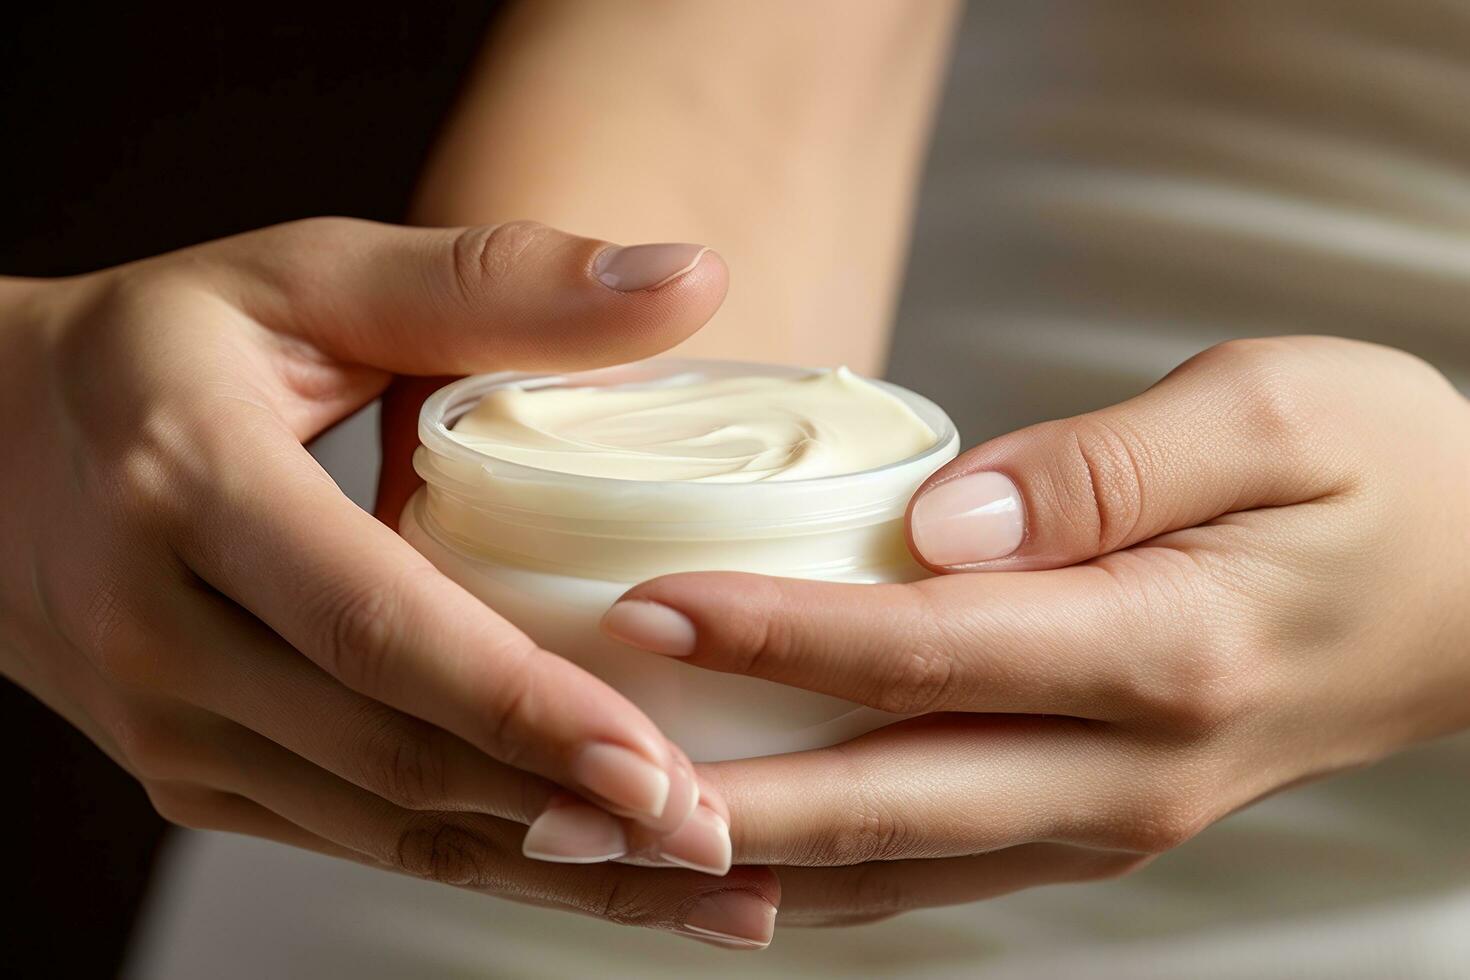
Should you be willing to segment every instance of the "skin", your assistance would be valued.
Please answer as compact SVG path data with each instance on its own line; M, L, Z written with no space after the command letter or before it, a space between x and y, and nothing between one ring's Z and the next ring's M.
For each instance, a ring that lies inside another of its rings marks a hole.
M737 891L776 903L780 888L768 871L742 868L723 879L691 872L606 865L589 871L521 857L525 825L568 788L623 818L635 862L650 863L663 836L681 828L696 798L689 760L617 692L527 639L346 498L302 444L380 393L394 373L469 372L508 367L589 367L650 355L675 344L707 320L725 292L725 266L710 252L687 274L656 289L618 293L592 276L593 261L608 245L528 223L455 230L412 230L341 219L317 219L268 229L83 277L51 281L0 280L0 410L8 456L0 475L0 670L68 719L141 782L161 814L184 826L246 833L498 895L676 931L700 896ZM619 746L669 775L669 803L662 817L629 813L579 782L578 753L590 744ZM704 786L700 806L729 816L716 788Z
M1226 343L1196 356L1143 395L1093 414L1036 425L977 446L933 475L915 497L969 472L1004 472L1020 489L1026 512L1026 538L1010 557L960 567L930 566L936 577L908 585L856 586L716 572L669 576L637 586L625 598L676 609L695 625L690 667L749 674L920 716L832 749L707 767L731 806L737 860L785 865L854 865L842 872L782 870L785 921L850 922L1034 885L1124 874L1259 798L1470 726L1470 403L1425 362L1390 348L1331 338L1299 337Z
M768 359L780 363L843 363L867 373L880 370L901 272L918 174L959 5L949 0L916 3L756 0L743 3L568 0L516 4L494 33L422 175L410 218L418 224L488 224L525 216L618 241L695 241L710 244L736 269L726 301L707 327L678 347L680 355Z

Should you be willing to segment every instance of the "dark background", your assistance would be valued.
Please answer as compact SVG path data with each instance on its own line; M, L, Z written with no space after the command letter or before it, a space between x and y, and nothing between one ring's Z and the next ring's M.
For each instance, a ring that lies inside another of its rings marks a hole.
M400 221L425 154L493 17L496 4L423 2L390 6L321 3L28 5L7 9L0 50L0 275L54 276L80 273L300 216L334 214ZM0 973L26 976L105 977L115 973L164 828L138 786L86 740L22 690L0 680L0 737L13 767L2 820L8 901Z

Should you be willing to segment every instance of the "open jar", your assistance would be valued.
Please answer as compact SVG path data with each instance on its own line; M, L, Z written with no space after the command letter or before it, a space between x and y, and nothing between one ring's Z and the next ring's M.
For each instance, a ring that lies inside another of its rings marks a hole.
M622 692L697 762L750 757L828 746L885 725L898 717L828 696L745 676L706 671L619 644L598 631L600 617L624 591L642 580L673 572L719 570L860 583L908 581L926 574L907 552L903 520L909 499L924 478L957 454L958 435L949 417L929 400L890 383L870 381L908 406L935 434L934 444L912 456L858 472L804 479L739 483L657 482L563 473L499 459L465 445L448 435L457 421L492 391L511 386L529 390L552 387L665 387L740 377L799 378L816 373L807 369L721 361L660 359L600 370L558 375L503 373L468 377L436 391L421 409L414 466L426 484L411 498L400 521L401 534L442 571L546 648L578 664Z

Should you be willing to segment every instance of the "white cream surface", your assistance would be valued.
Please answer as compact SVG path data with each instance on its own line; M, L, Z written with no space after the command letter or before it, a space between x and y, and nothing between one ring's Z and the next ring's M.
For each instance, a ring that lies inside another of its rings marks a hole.
M449 430L453 440L492 457L555 472L638 481L728 483L799 480L855 473L904 460L934 445L938 435L903 401L844 367L797 377L746 376L711 380L676 376L658 384L587 387L503 388L489 393Z

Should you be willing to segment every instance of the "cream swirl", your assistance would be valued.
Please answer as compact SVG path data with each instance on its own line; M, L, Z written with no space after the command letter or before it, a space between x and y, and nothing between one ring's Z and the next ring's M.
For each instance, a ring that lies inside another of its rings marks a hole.
M799 480L859 472L903 460L933 446L937 434L902 400L844 368L794 377L746 376L708 380L693 376L676 377L656 384L579 387L504 388L490 392L455 424L449 435L461 444L495 458L551 471L626 480L722 483Z

